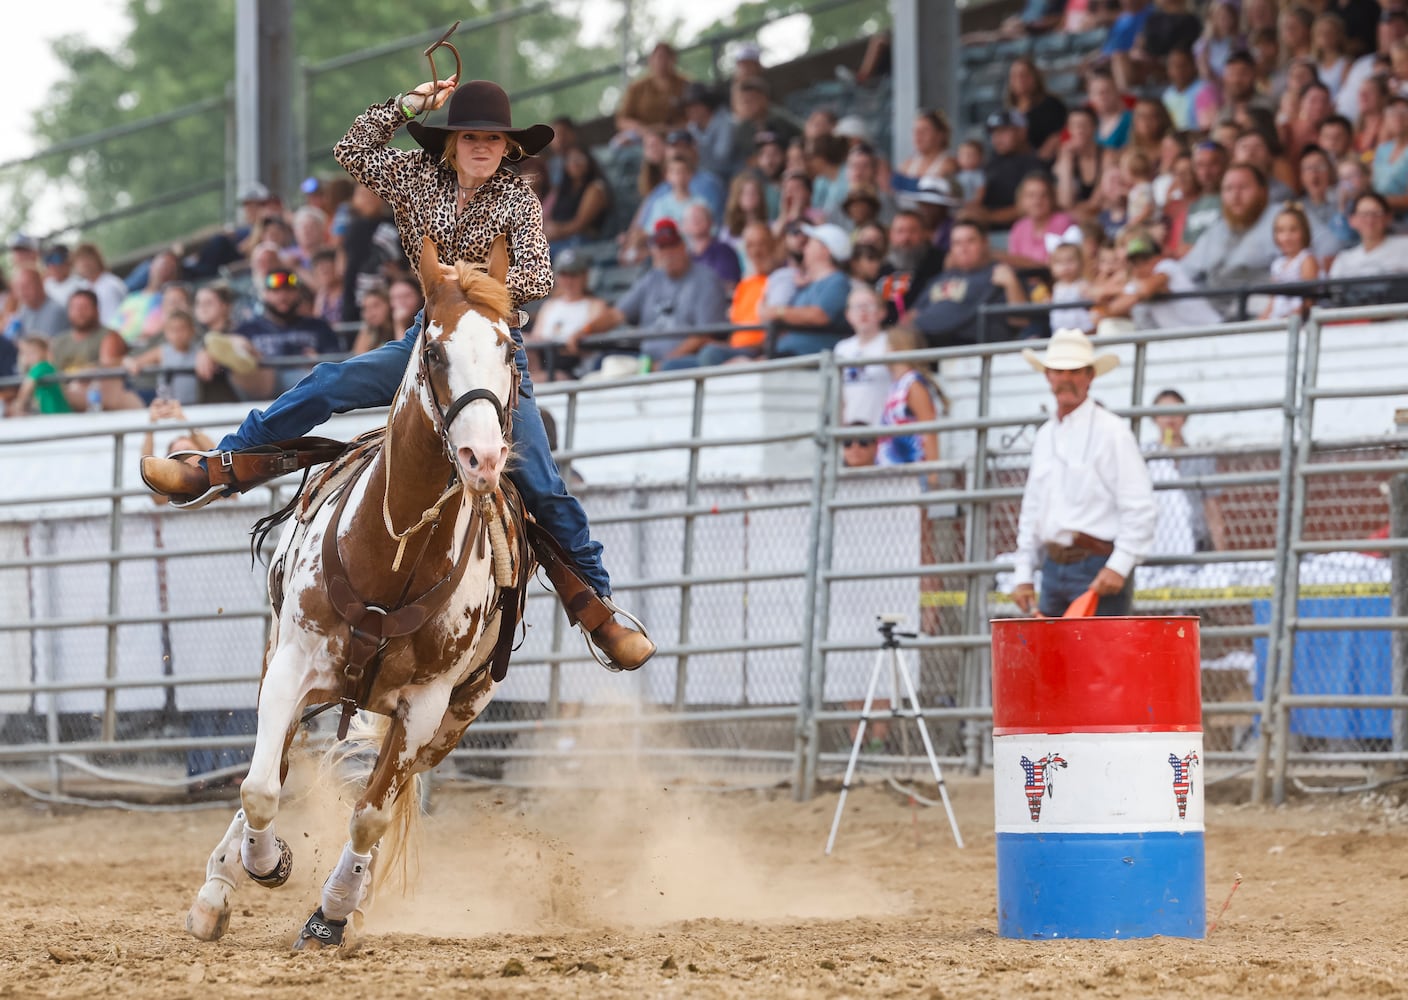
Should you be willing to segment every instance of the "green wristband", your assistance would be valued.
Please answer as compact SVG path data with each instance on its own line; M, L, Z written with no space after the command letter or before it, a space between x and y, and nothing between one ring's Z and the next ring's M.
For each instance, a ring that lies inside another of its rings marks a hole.
M406 119L409 120L414 119L418 113L413 107L406 103L404 94L398 94L396 101Z

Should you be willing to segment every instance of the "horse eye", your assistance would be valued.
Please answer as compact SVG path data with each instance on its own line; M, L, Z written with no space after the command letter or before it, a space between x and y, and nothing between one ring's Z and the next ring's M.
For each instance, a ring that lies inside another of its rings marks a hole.
M444 345L438 341L431 341L426 345L425 353L427 361L433 366L437 368L445 368L448 364L448 359Z

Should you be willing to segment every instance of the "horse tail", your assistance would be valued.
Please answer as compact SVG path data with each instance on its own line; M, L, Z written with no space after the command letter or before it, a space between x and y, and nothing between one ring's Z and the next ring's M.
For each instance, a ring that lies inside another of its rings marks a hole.
M380 840L373 875L373 889L379 891L391 885L394 872L396 886L403 892L413 884L418 868L421 827L422 776L416 773L403 785L391 806L390 821ZM364 791L390 726L388 716L359 713L353 719L345 739L331 744L319 764L323 776L335 782L347 797L355 802Z

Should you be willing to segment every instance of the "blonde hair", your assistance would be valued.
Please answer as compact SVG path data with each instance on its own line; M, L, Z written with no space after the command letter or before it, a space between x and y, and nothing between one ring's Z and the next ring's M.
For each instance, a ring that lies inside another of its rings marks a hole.
M888 350L893 353L923 350L929 346L925 337L918 329L907 323L902 323L890 329L887 333ZM935 398L941 415L948 416L950 409L950 402L935 378L932 363L920 362L909 362L909 367L920 374L922 379Z
M1083 270L1085 265L1085 256L1083 246L1077 243L1061 243L1056 246L1049 256L1051 261L1055 262L1057 255L1074 255L1077 268Z
M1128 149L1120 156L1119 163L1120 170L1132 178L1141 181L1148 181L1153 179L1153 167L1150 158L1144 153L1138 150Z

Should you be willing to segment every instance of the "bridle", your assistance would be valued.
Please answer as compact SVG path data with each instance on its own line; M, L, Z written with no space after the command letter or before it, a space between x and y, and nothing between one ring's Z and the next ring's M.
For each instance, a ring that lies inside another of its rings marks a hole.
M480 400L486 400L493 406L501 432L505 437L509 436L513 410L517 407L518 383L517 373L511 378L509 398L506 405L492 390L481 388L471 389L457 397L447 406L441 405L434 377L435 369L442 369L448 365L443 342L430 339L427 335L420 353L418 377L428 388L433 416L437 425L436 430L449 450L449 429L459 414L471 403ZM500 343L505 347L505 366L512 368L516 345L511 338L498 334ZM426 335L430 324L426 320ZM452 461L455 456L449 452Z
M394 449L391 424L394 408L388 417L384 447L386 470L382 509L385 529L399 545L391 568L394 573L399 570L408 540L425 526L437 523L442 509L451 499L464 493L465 485L460 476L457 456L450 442L449 431L454 420L471 403L481 400L489 402L494 408L502 435L509 440L513 412L517 405L519 386L517 372L513 370L507 406L492 390L481 388L471 389L455 398L448 407L442 406L435 383L434 370L448 365L443 342L429 339L429 320L426 318L422 331L423 345L419 354L416 380L428 389L431 414L452 470L448 486L438 499L422 513L417 522L407 529L399 530L393 525L390 510L391 464ZM505 349L505 366L513 369L516 346L512 338L497 334ZM484 502L493 503L486 496Z

